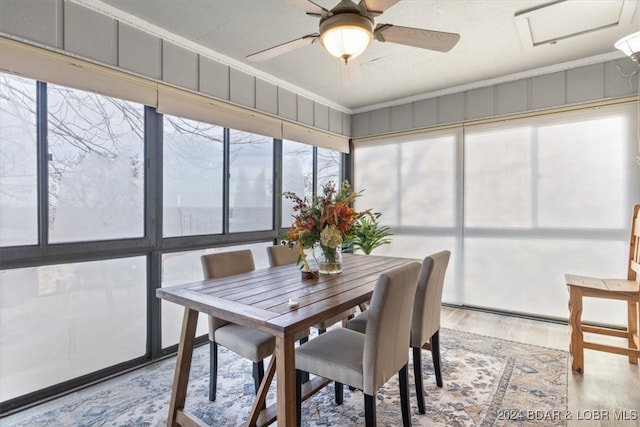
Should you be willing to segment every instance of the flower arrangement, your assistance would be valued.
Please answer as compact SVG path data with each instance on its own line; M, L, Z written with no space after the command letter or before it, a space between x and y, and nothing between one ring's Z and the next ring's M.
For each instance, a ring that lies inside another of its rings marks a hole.
M296 245L299 250L298 262L303 270L310 273L311 269L306 258L305 249L310 249L319 244L327 264L334 264L332 273L342 271L339 265L340 249L342 244L349 241L355 233L354 227L361 218L374 215L369 211L358 212L350 205L360 194L354 192L348 181L344 180L338 190L331 181L322 187L321 194L313 197L311 201L301 198L292 192L284 192L282 196L294 201L294 222L284 237L292 245Z

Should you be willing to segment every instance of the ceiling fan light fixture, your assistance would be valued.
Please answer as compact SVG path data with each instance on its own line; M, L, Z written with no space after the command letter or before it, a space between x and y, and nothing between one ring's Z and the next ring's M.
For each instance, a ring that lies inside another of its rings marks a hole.
M632 59L632 60L640 62L640 31L638 31L622 38L618 40L615 44L615 48L620 50Z
M361 15L351 13L335 14L327 18L320 22L320 41L322 45L332 56L343 59L345 63L350 59L357 57L364 52L370 43L373 37L373 22L368 18Z

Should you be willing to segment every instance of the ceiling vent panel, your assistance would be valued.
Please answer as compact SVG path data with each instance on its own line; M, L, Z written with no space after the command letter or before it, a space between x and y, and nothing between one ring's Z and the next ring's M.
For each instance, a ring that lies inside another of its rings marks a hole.
M515 20L521 36L527 46L537 46L554 43L561 40L617 26L618 24L630 21L637 4L635 0L588 1L563 0L515 13Z

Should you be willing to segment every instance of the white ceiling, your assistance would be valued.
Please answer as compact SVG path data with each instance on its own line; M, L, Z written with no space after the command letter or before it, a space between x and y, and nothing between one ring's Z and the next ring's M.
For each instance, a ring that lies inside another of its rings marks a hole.
M309 45L264 62L257 63L246 61L247 55L318 31L318 20L281 0L74 0L80 3L185 46L263 79L291 89L344 111L351 113L481 86L575 66L623 57L614 47L615 40L640 29L640 9L638 0L569 0L565 1L525 0L402 0L377 17L375 22L460 33L460 41L450 52L444 53L395 44L374 41L360 58L362 80L356 85L344 86L341 81L339 60L332 57L318 44ZM598 27L602 21L609 27L534 46L531 39L544 39L548 33L554 38L561 37L565 28L568 33L584 31L580 23L585 23L586 27ZM339 0L313 0L320 5L330 10ZM534 10L544 5L552 5L548 10Z

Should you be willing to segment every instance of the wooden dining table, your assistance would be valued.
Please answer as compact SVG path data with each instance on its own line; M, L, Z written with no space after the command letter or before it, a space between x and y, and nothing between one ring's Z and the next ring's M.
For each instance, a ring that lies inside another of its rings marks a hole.
M197 426L205 424L185 408L186 395L198 317L200 312L241 325L254 328L274 335L276 340L276 350L270 361L247 421L247 426L268 425L277 420L279 426L296 426L295 381L295 337L301 332L325 319L367 302L371 297L378 276L388 270L416 260L405 258L343 254L343 273L331 275L320 275L311 279L303 279L298 265L288 265L255 270L251 272L217 279L212 279L181 285L157 289L157 297L185 306L173 383L167 426ZM303 399L307 398L329 382L314 376L303 388ZM276 403L264 409L267 392L275 374L276 380ZM298 301L297 307L289 305L290 300Z

